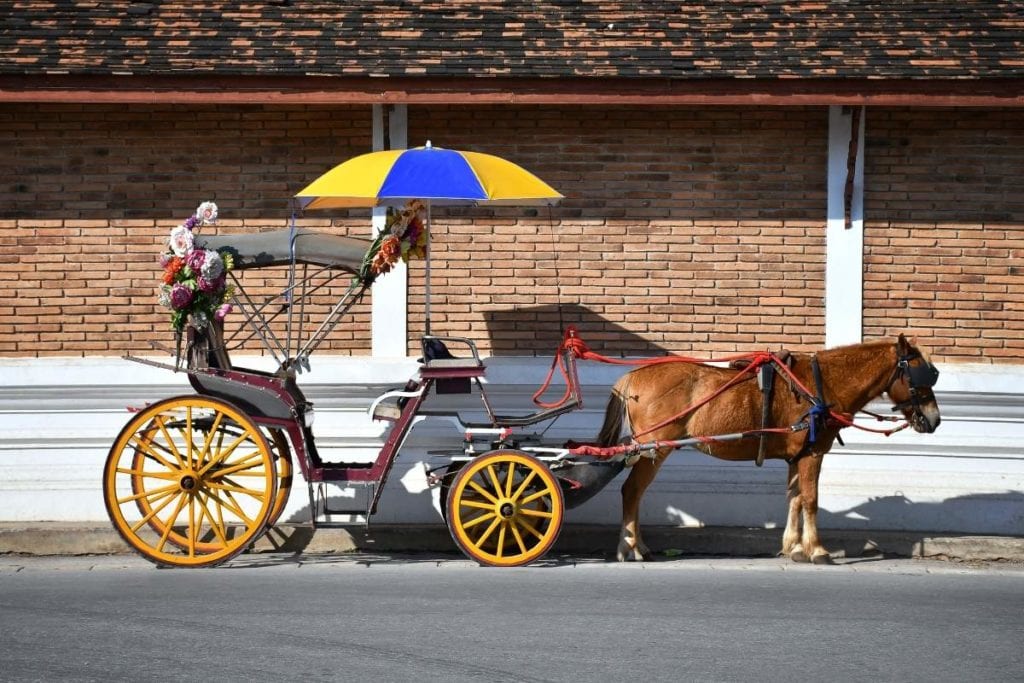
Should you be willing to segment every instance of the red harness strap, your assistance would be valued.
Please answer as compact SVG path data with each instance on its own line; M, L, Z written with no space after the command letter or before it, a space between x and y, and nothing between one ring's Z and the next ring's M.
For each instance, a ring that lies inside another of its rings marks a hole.
M575 326L568 326L563 341L556 353L546 378L539 389L532 397L535 404L546 409L560 406L571 397L572 386L569 372L564 359L564 352L569 351L577 358L611 364L637 366L642 366L666 363L683 363L700 364L741 360L751 361L737 375L709 396L693 404L666 420L634 436L639 437L654 431L683 417L709 402L740 382L745 381L764 364L771 361L774 356L768 352L758 352L706 359L700 359L682 356L668 356L638 359L618 359L605 356L592 351L580 337ZM542 402L540 398L550 386L556 365L560 369L567 386L566 392L561 399L553 403Z
M783 374L789 383L809 398L815 395L800 381L789 367L770 352L764 351L703 359L684 356L669 356L635 359L612 358L592 351L579 335L575 326L569 326L553 360L547 376L539 389L532 397L535 404L546 409L559 407L571 398L573 387L579 384L573 370L567 367L564 352L569 351L575 358L616 365L641 366L680 362L693 364L726 363L738 360L751 361L733 377L710 395L686 407L678 413L640 433L633 435L634 439L650 433L676 421L710 402L729 389L748 379L765 364L774 362L775 369ZM843 427L853 427L861 430L888 436L909 426L906 422L892 429L872 429L855 423L852 417L829 409L830 418ZM567 387L565 394L557 401L550 403L539 400L551 385L556 365L560 370ZM761 433L788 432L791 428L772 428L751 431ZM619 452L619 447L603 448L587 447L600 452L607 457L611 451ZM714 437L707 437L708 441L714 441Z

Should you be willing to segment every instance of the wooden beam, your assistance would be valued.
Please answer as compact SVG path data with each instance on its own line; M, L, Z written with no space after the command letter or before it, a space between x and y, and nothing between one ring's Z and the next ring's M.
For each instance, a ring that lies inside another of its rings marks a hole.
M0 102L147 104L450 104L733 105L789 106L819 105L973 107L1024 107L1024 79L952 80L792 79L702 79L681 80L642 78L532 78L354 77L172 76L96 76L55 74L39 76L0 76Z

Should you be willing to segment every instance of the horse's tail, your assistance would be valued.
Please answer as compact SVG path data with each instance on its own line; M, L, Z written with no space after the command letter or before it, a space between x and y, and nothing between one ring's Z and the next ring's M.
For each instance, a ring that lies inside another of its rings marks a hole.
M603 448L618 444L622 433L626 410L625 398L628 394L629 378L629 372L616 382L612 389L606 409L604 422L597 438L598 445Z

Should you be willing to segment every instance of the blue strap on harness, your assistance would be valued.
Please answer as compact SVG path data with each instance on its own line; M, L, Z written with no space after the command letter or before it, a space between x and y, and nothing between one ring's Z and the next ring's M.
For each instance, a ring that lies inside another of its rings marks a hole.
M818 429L824 427L825 421L830 414L830 407L825 400L821 371L816 354L812 359L812 368L817 396L813 398L812 405L802 416L807 419L809 432L808 437L808 443L815 443Z
M818 400L805 412L801 419L807 419L809 431L808 438L808 443L815 443L817 438L817 428L824 425L824 421L830 413L828 406Z

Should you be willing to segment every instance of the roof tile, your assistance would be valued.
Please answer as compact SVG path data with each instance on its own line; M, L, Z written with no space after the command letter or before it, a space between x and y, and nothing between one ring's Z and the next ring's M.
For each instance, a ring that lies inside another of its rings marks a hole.
M686 0L492 0L361 1L299 0L266 2L87 0L19 0L0 4L0 74L112 74L130 69L135 75L200 72L229 75L265 75L582 76L654 76L673 79L758 77L765 78L1014 78L1024 76L1024 4L1016 0L917 0L908 3L885 0L720 0L697 2Z

